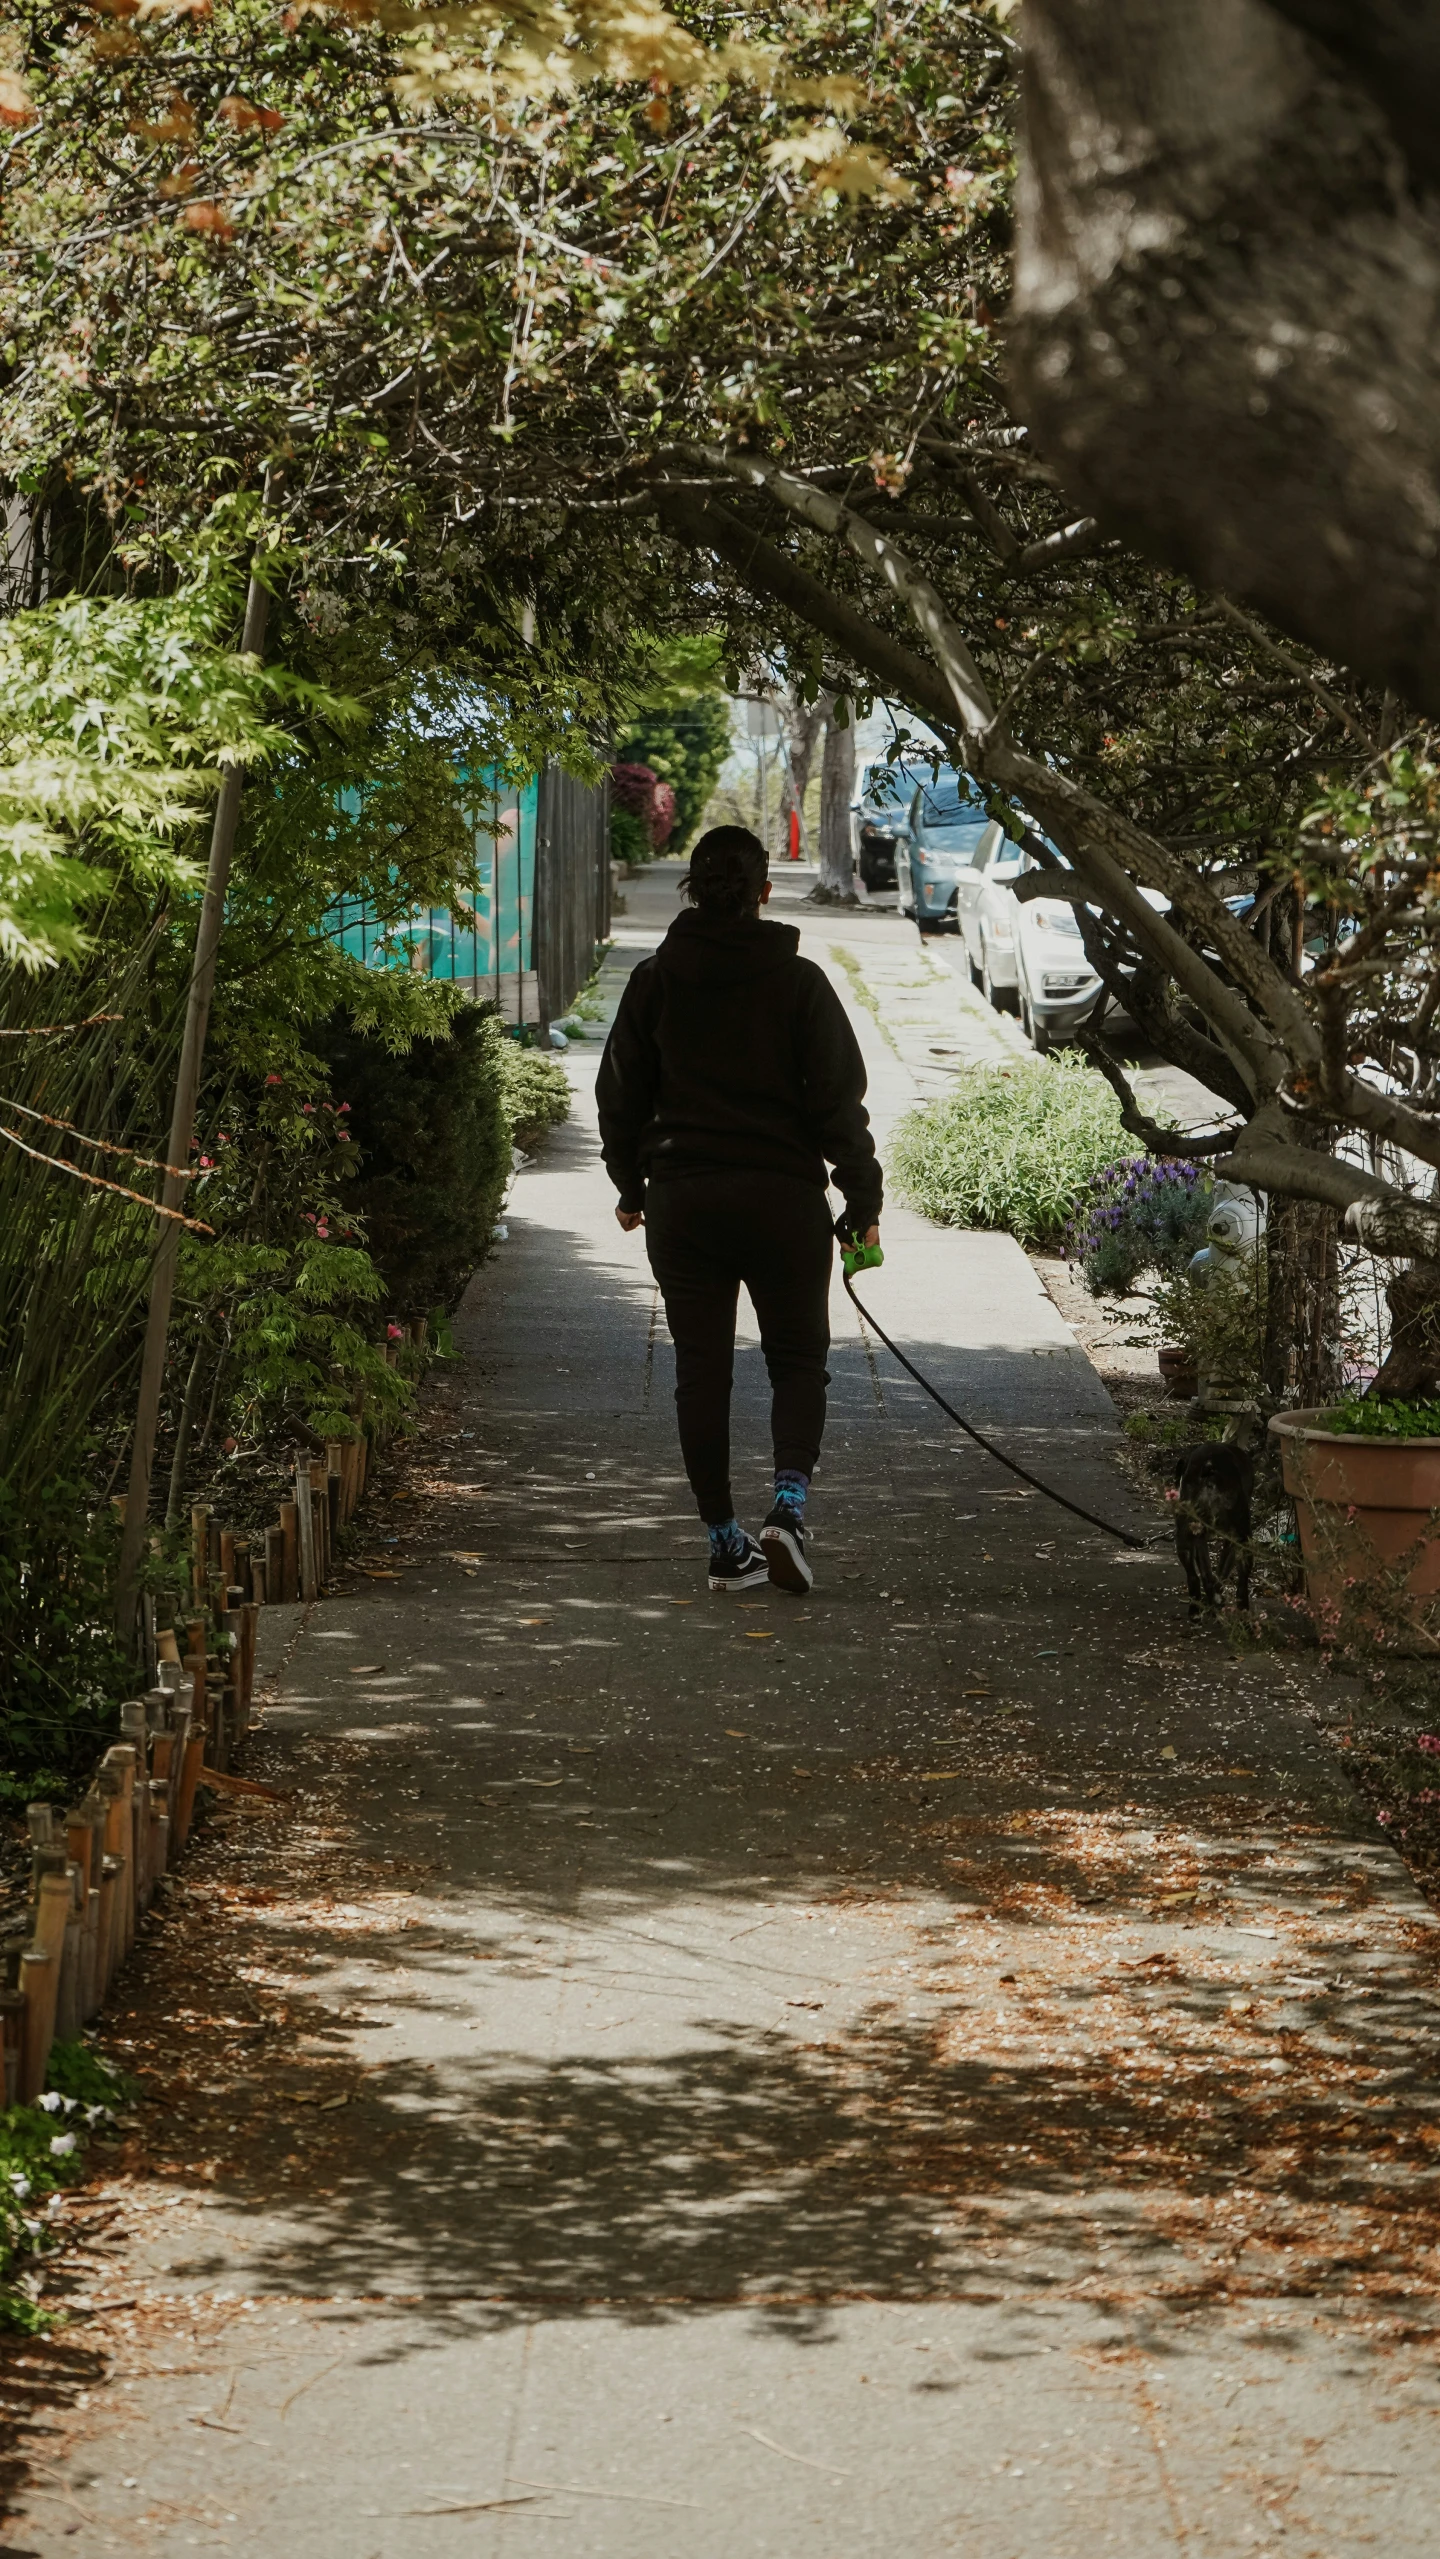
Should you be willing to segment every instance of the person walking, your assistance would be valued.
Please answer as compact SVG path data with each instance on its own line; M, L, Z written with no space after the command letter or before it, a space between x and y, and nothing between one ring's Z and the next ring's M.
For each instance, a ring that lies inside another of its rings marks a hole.
M761 920L770 893L765 846L746 828L716 827L693 847L682 910L656 952L632 971L607 1043L596 1087L604 1162L618 1193L617 1220L628 1233L642 1226L675 1347L677 1424L687 1477L710 1536L709 1588L729 1592L763 1580L800 1595L814 1583L805 1545L806 1501L824 1430L829 1287L835 1234L877 1243L883 1181L865 1108L864 1061L839 999L820 967L799 956L797 929ZM757 1541L738 1521L731 1487L729 1421L738 1290L743 1282L754 1305L772 1390L773 1501ZM830 1166L845 1207L835 1223L826 1204Z

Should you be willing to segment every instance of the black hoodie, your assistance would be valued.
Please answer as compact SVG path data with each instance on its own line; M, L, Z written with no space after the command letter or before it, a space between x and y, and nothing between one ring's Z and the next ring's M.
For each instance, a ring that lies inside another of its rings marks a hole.
M831 1164L851 1221L862 1229L879 1218L883 1182L863 1101L867 1083L861 1053L838 997L820 967L798 955L798 930L748 917L719 921L689 909L675 919L658 951L631 974L608 1040L597 1087L603 1154L623 1210L641 1209L644 1182L736 1168L785 1173L826 1187Z

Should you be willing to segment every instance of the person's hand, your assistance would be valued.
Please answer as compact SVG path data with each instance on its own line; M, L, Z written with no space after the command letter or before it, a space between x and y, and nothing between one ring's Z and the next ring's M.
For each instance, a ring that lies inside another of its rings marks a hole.
M867 1248L880 1245L880 1230L878 1224L872 1224L866 1231L863 1237L863 1243Z
M644 1223L643 1212L633 1211L617 1207L615 1212L618 1223L623 1231L630 1233L641 1227Z

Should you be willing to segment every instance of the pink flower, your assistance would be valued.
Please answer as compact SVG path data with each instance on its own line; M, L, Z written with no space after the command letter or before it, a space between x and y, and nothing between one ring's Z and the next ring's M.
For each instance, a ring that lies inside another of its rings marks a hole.
M341 1143L346 1143L350 1142L348 1132L342 1130L337 1133L337 1140Z
M347 1102L343 1102L337 1106L340 1113L348 1113L351 1109L351 1105Z
M302 1112L306 1115L313 1115L314 1109L314 1105L308 1102L302 1105Z
M316 1231L318 1236L322 1238L328 1238L330 1230L327 1222L322 1219L317 1222Z
M1416 1737L1416 1747L1422 1751L1436 1754L1440 1754L1440 1735L1426 1733Z
M212 1160L209 1156L202 1154L199 1159L200 1165L203 1169L213 1169Z
M273 1087L279 1085L283 1079L278 1073L272 1073L267 1075L265 1081L267 1087Z
M387 1339L397 1341L404 1338L403 1326L390 1322L387 1326Z

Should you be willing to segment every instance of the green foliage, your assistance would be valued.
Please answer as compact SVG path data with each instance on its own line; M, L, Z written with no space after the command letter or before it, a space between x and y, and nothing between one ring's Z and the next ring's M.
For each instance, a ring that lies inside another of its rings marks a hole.
M611 805L609 816L609 839L611 859L630 865L642 865L654 860L656 850L644 820L632 812Z
M1005 1229L1026 1245L1056 1238L1073 1217L1083 1187L1115 1157L1122 1132L1118 1102L1106 1081L1079 1061L1060 1059L1006 1068L969 1069L946 1099L912 1112L899 1124L890 1152L891 1177L899 1196L941 1224Z
M456 1015L445 1038L419 1038L398 1055L341 1017L327 1025L316 1043L347 1106L361 1169L346 1193L350 1212L362 1221L390 1308L407 1316L454 1303L488 1249L490 1234L510 1173L510 1127L504 1095L513 1070L503 1029L494 1019L468 1006Z
M562 1123L570 1111L571 1090L564 1066L557 1058L506 1039L498 1049L501 1104L512 1143L529 1153L548 1130Z
M700 634L661 644L655 650L654 675L629 722L617 732L613 751L616 762L647 764L675 793L675 822L663 849L667 858L685 854L711 799L730 747L730 708L719 669L720 641L716 634ZM630 849L638 822L622 811L612 811L612 848L617 859L649 858Z
M22 2334L42 2332L51 2321L17 2282L25 2261L45 2251L47 2238L40 2210L49 2197L83 2176L87 2136L109 2119L128 2091L124 2082L84 2045L72 2043L52 2047L48 2092L37 2103L0 2110L0 2329Z
M82 2110L98 2107L114 2111L137 2095L137 2083L111 2065L93 2046L81 2040L57 2041L52 2046L47 2072L47 2090L71 2100Z
M1147 1291L1150 1311L1145 1320L1150 1338L1160 1344L1185 1346L1193 1354L1199 1374L1207 1386L1237 1400L1252 1400L1263 1391L1267 1265L1265 1255L1247 1254L1217 1260L1203 1276L1183 1269L1157 1274Z
M1322 1415L1322 1427L1338 1434L1401 1440L1440 1438L1440 1402L1432 1399L1406 1400L1374 1400L1352 1396Z
M64 1792L117 1725L116 1707L131 1680L109 1628L107 1607L116 1525L108 1510L88 1519L86 1487L61 1473L20 1493L0 1476L0 1762L6 1771L28 1772L20 1803L38 1792Z
M80 957L90 938L86 922L121 878L144 890L173 890L193 883L192 840L224 765L252 766L272 758L285 740L273 712L320 699L291 676L234 653L238 603L233 582L217 572L158 600L138 601L68 596L0 619L0 961L34 971ZM347 707L332 699L325 708L344 718Z

